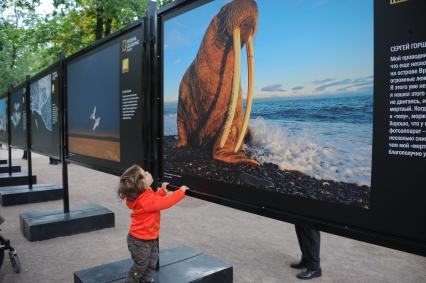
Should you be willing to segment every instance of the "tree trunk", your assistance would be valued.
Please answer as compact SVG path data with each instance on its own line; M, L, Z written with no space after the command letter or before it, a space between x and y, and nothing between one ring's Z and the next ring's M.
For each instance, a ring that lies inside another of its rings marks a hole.
M17 52L15 44L12 44L12 51L10 69L13 69L15 65L15 61L17 56L16 53Z
M10 69L12 70L14 68L16 59L17 59L17 48L15 44L16 43L12 43L12 49ZM15 27L17 30L19 22L19 17L17 11L17 7L15 3L14 7L15 17Z
M99 5L96 9L96 22L95 39L97 40L101 39L103 34L103 21L102 14L103 10L101 6L100 8Z
M112 18L108 18L106 21L105 28L104 36L106 36L110 34L111 32Z

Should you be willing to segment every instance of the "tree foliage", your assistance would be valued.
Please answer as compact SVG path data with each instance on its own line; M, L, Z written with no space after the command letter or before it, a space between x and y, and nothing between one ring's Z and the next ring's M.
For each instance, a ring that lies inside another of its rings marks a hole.
M54 9L52 13L39 16L34 10L40 4L40 0L0 0L0 95L4 94L10 86L15 86L24 80L26 75L33 75L58 60L58 53L62 51L68 56L87 46L94 41L104 37L145 16L147 4L146 0L53 0ZM157 2L160 7L169 4L172 0L161 0Z
M26 1L22 0L16 1L12 1L6 0L1 3L0 8L0 94L4 94L8 88L21 82L26 75L32 73L34 67L37 68L37 40L30 26L38 21L38 17L35 13L35 6L39 1Z

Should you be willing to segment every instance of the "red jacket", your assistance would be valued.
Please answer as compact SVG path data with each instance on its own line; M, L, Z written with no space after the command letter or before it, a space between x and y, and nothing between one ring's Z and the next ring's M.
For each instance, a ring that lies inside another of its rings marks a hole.
M160 189L155 192L149 187L134 200L130 200L126 199L126 205L134 211L131 215L132 221L128 232L133 236L139 239L148 240L157 239L160 228L160 210L166 209L174 205L185 197L185 193L183 190L179 189L168 195L166 195L166 190Z

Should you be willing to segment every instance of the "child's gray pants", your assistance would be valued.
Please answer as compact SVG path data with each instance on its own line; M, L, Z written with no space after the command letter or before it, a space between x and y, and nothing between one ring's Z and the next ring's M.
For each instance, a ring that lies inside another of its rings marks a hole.
M154 282L153 279L156 270L156 266L158 259L159 255L158 246L158 240L142 240L134 237L128 234L127 241L129 250L134 263L128 273L125 283L137 283Z

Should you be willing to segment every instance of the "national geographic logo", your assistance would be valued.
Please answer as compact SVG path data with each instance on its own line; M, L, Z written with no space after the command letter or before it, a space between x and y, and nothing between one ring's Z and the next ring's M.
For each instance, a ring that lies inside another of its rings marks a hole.
M390 3L391 5L400 4L404 2L407 2L409 0L390 0Z
M132 51L134 47L138 46L140 43L136 36L134 36L130 38L122 41L122 52L130 52Z
M122 52L126 52L127 50L127 40L123 40L122 43Z

